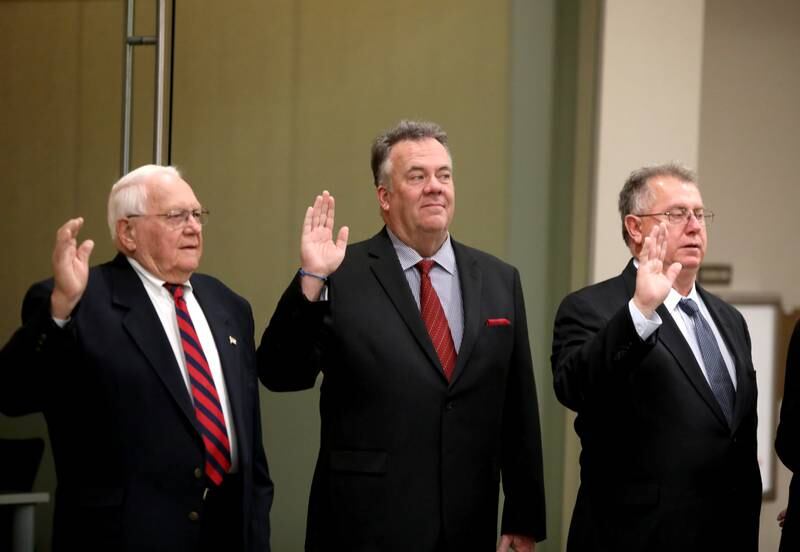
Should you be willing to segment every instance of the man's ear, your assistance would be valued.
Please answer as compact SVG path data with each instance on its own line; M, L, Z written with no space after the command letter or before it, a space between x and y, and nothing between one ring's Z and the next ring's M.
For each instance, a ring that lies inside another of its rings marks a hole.
M389 197L390 191L383 185L379 185L376 190L377 198L382 212L387 212L389 209Z
M116 225L117 241L127 253L133 253L136 249L136 237L135 228L129 219L118 219Z
M644 239L644 235L642 231L642 218L630 214L625 216L624 221L625 227L630 239L631 243L640 246L643 244Z

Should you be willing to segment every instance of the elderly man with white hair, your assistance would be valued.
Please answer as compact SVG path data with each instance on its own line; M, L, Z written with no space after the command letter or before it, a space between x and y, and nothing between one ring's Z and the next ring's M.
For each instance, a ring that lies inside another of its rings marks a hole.
M22 323L0 354L0 411L10 416L42 411L46 419L57 473L53 539L54 549L155 551L160 550L269 550L269 514L273 493L261 436L252 311L248 303L215 278L197 273L203 250L203 225L209 214L175 168L147 165L130 172L113 186L108 201L108 224L118 255L110 262L90 268L89 261L94 242L76 240L84 218L69 219L58 231L52 256L53 278L30 287L22 307Z

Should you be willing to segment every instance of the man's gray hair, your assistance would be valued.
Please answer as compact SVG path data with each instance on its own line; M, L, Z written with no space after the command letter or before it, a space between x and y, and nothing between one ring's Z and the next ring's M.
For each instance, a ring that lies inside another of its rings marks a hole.
M382 185L390 189L391 185L390 176L391 164L389 159L392 147L397 143L405 140L418 141L431 138L441 143L450 155L447 139L447 133L436 123L424 121L401 120L397 125L383 133L374 140L371 150L371 165L375 187Z
M112 240L116 243L117 239L116 224L118 220L123 219L130 215L138 214L145 214L148 196L146 184L151 177L161 174L168 175L178 179L182 178L179 171L173 166L144 165L133 170L122 177L113 185L108 199L107 220Z
M675 162L671 162L659 165L643 167L632 172L626 181L619 195L618 206L622 223L622 235L626 245L630 245L630 237L625 226L625 217L629 214L642 214L651 207L654 197L653 191L648 184L651 179L657 177L672 177L684 182L690 182L697 185L697 178L695 173L687 167Z

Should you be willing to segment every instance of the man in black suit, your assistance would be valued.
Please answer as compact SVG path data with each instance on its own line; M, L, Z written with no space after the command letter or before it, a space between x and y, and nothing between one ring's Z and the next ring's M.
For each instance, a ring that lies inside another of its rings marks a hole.
M793 472L787 509L782 514L782 533L780 547L780 552L792 552L800 549L800 475L800 407L800 323L797 323L792 335L787 355L784 390L775 445L776 450L781 460L787 468Z
M269 550L269 513L273 492L262 443L252 312L246 301L212 277L195 273L202 255L202 225L208 214L175 168L149 165L130 172L113 186L108 203L108 225L119 253L111 262L89 269L92 240L77 244L83 218L71 219L58 230L53 256L53 279L33 285L26 296L22 312L23 324L2 351L0 358L0 410L11 416L43 411L47 422L57 475L53 540L54 550L153 551Z
M575 292L563 300L555 320L552 362L556 395L563 404L577 413L575 428L581 440L581 482L569 532L567 551L757 551L761 487L756 452L756 385L747 326L739 312L695 283L706 250L707 227L714 215L705 209L693 172L674 164L636 170L624 185L619 200L624 239L634 257L619 276Z
M516 269L487 254L458 243L447 233L456 205L452 164L444 131L435 124L404 121L374 141L371 161L378 203L386 227L369 240L346 247L348 229L343 227L333 242L334 199L325 191L306 212L301 243L301 268L282 297L259 346L260 380L274 391L309 389L323 371L320 404L322 426L320 449L310 495L306 550L390 551L501 550L531 551L546 536L539 419L522 292ZM501 538L497 546L497 508L501 475L505 494Z

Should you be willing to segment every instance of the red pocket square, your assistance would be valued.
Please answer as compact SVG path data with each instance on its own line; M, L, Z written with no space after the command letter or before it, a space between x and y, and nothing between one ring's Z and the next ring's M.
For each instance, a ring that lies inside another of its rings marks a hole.
M510 326L511 324L510 320L506 318L490 318L486 320L486 326L490 327L501 326Z

